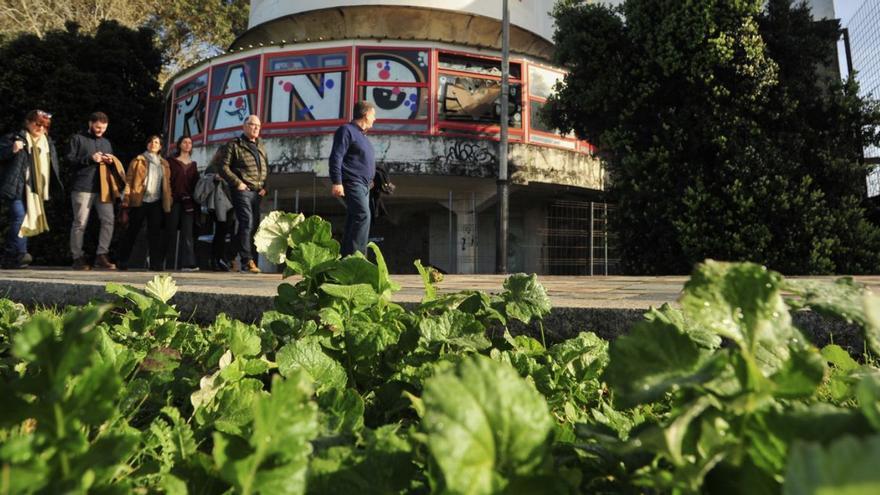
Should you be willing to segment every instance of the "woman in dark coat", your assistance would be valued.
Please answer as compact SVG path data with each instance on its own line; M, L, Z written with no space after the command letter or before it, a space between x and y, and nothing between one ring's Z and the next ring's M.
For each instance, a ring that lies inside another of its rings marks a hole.
M0 139L0 201L4 202L8 210L9 230L4 241L2 260L0 264L3 268L25 268L32 262L32 257L27 253L28 238L49 230L45 202L51 200L50 190L55 194L63 194L60 177L58 157L53 141L48 135L52 115L41 110L32 110L26 114L22 130L8 134ZM50 183L54 177L58 188L51 188Z
M183 271L197 271L198 267L194 252L194 239L193 228L196 209L196 204L193 198L196 184L200 178L197 163L190 157L193 146L192 139L188 136L183 136L177 140L175 155L167 158L171 173L171 184L173 199L172 209L168 218L168 243L167 253L174 253L176 258L178 244L176 232L180 230L180 266Z

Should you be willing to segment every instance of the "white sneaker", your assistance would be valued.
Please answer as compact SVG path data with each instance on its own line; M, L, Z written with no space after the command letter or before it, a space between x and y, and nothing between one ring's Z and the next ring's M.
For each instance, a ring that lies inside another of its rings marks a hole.
M181 272L196 272L200 270L198 266L193 266L195 267L185 267L181 268Z

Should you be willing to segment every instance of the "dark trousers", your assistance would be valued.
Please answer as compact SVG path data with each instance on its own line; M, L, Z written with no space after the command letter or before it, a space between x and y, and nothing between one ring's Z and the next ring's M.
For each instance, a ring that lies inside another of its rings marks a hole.
M366 254L371 219L369 203L369 188L364 183L344 183L344 195L347 210L345 226L341 248L342 257L353 254L356 250Z
M12 200L7 200L9 226L9 230L6 237L4 249L4 254L10 258L15 258L24 255L27 251L27 239L18 235L26 215L26 211L24 201L20 199Z
M232 219L233 211L231 210L226 213L227 221L220 222L214 215L214 233L212 243L212 259L215 261L220 260L227 261L226 248L226 238L232 223Z
M238 222L237 242L237 246L242 265L248 261L256 258L256 253L253 248L253 236L258 226L260 210L261 196L255 191L236 191L232 191L232 199L236 218Z
M127 266L132 249L145 220L147 224L147 236L150 262L148 268L152 270L162 270L164 265L165 251L165 242L162 229L164 217L161 201L149 203L144 203L139 207L129 208L129 224L123 240L120 256L120 261Z
M167 256L170 258L172 253L176 256L179 248L180 260L179 267L185 268L189 268L197 266L195 259L194 248L194 236L193 232L194 218L194 212L186 212L183 203L175 202L168 217L167 232L167 237L168 245L166 249ZM179 247L177 234L178 228L180 232L179 241Z

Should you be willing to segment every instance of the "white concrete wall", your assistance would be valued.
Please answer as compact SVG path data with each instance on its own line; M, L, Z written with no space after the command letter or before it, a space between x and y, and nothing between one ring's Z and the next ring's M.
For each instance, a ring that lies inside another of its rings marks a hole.
M501 20L502 15L501 8L502 0L251 0L249 28L282 17L307 11L345 6L384 5L411 7L423 7L471 13ZM509 0L509 7L512 24L532 32L548 40L552 40L554 28L553 19L549 14L556 0Z

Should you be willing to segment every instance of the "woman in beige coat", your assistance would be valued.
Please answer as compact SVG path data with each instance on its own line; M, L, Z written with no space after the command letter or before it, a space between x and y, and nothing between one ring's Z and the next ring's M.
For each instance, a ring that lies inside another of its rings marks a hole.
M171 174L169 164L160 154L162 146L160 136L153 135L148 138L146 151L133 159L129 165L126 175L127 190L123 200L123 206L128 218L128 227L123 240L118 268L122 270L127 269L130 255L145 219L147 224L148 250L148 269L156 271L164 270L165 242L162 229L166 215L171 211L172 201L172 192L170 184Z

